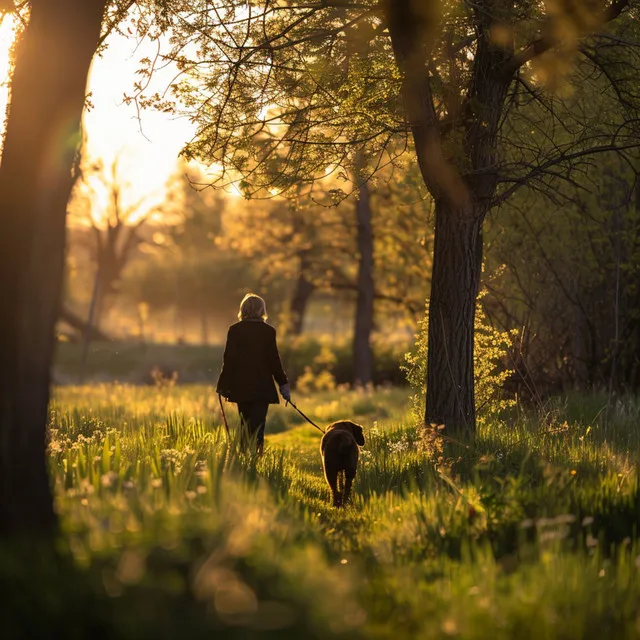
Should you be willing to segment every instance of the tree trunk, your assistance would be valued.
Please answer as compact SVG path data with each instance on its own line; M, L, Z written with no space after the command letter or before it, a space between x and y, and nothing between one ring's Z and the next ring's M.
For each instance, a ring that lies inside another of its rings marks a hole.
M291 334L296 336L302 334L304 319L310 298L316 288L314 284L305 277L304 272L304 266L301 266L301 270L298 277L291 303Z
M369 188L366 182L360 185L356 206L357 228L357 243L359 256L357 282L357 297L353 346L354 366L354 381L356 385L366 385L372 382L373 376L373 356L371 346L371 335L373 327L374 301L375 296L373 270L374 262L374 243Z
M0 278L4 308L9 310L0 337L0 534L48 535L57 527L47 469L45 441L55 323L59 316L64 257L66 208L73 182L71 169L79 140L80 120L84 104L87 74L98 40L106 0L59 0L55 2L32 0L30 22L18 46L0 174L0 214L4 228L0 238Z
M481 225L484 215L471 215L467 212L451 210L442 200L436 203L432 285L429 309L428 357L426 387L427 391L425 423L445 424L448 433L457 432L473 433L475 429L474 365L474 329L475 307L481 269L482 249Z
M116 296L118 291L116 285L118 280L117 269L114 265L111 259L105 256L101 259L96 259L96 266L99 276L96 304L94 318L94 326L98 329L102 330L104 328L105 320L109 318L111 311L115 308Z

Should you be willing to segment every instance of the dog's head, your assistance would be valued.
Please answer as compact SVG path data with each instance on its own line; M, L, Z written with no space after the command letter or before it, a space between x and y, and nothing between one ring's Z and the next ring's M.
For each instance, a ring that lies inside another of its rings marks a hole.
M365 442L363 427L355 422L348 420L343 420L334 423L327 427L327 431L335 429L347 430L351 432L356 442L360 446L364 446Z
M357 444L360 446L364 446L365 442L363 427L360 425L352 422L351 424L352 432Z

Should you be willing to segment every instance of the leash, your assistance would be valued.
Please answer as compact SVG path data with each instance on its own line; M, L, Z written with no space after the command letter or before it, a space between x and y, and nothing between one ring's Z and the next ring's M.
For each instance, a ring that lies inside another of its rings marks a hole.
M228 439L230 440L230 432L226 416L223 405L222 398L221 394L218 394L219 401L221 412L223 419Z
M289 404L308 422L322 433L324 434L326 432L314 422L307 416L289 399L288 401L285 401L285 407L288 403Z
M322 433L324 434L326 432L314 422L307 416L290 400L285 401L285 406L289 404L308 422ZM223 405L222 398L221 394L218 394L219 401L221 413L223 418L224 424L228 436L230 439L230 432L226 416Z

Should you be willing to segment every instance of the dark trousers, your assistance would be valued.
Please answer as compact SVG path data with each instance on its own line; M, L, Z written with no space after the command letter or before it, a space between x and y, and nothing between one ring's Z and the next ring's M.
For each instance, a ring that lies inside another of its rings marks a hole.
M266 423L266 419L269 403L261 402L244 402L238 403L238 407L241 423L241 442L244 448L247 448L249 443L255 440L257 452L262 452L264 445L264 434Z

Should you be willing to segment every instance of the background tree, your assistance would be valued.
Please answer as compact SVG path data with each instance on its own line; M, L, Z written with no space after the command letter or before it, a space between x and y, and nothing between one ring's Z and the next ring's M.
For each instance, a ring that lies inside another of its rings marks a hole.
M129 271L122 287L124 296L135 305L146 303L153 314L171 313L173 338L179 342L184 341L188 320L196 320L201 344L207 344L212 338L223 339L220 327L225 326L236 313L239 299L256 279L255 267L226 243L223 228L225 216L230 214L231 200L217 191L197 188L201 178L194 168L183 164L172 180L168 190L168 200L163 208L163 218L151 227L154 243L145 254ZM213 336L212 325L218 326L218 334Z
M353 224L349 224L346 210L327 209L320 204L314 202L311 194L299 190L288 197L260 200L238 201L225 217L224 228L224 243L253 264L257 272L259 285L279 295L286 293L289 301L284 310L283 316L286 333L298 335L303 332L304 320L312 294L319 289L325 291L330 288L330 281L337 272L341 274L353 264L352 254Z
M428 203L415 195L413 177L399 169L393 176L388 175L366 184L367 202L364 208L359 199L347 199L331 209L316 203L314 199L323 197L322 192L312 195L301 190L293 197L262 200L238 201L225 215L223 243L250 261L256 268L260 285L280 296L285 289L291 292L284 323L289 334L298 335L302 332L304 316L312 293L343 299L353 306L353 342L360 342L360 351L353 347L354 359L353 380L370 381L373 362L369 356L365 374L355 375L357 354L371 350L371 334L375 326L373 302L383 332L391 325L386 317L415 320L423 310L428 269L426 232L429 213ZM367 291L362 293L362 235L368 235L366 282ZM370 300L365 315L366 333L356 326L357 318L364 317L357 303L358 297ZM361 219L367 232L359 235L358 224Z
M82 164L81 179L77 183L69 208L71 223L81 228L75 232L76 243L83 245L95 270L92 305L96 304L93 324L98 328L118 294L124 272L141 245L154 243L153 233L144 234L144 228L154 216L158 217L161 211L159 206L144 207L145 197L129 203L127 193L131 186L123 180L119 166L120 158L116 157L107 170L101 161L90 162L87 158Z

